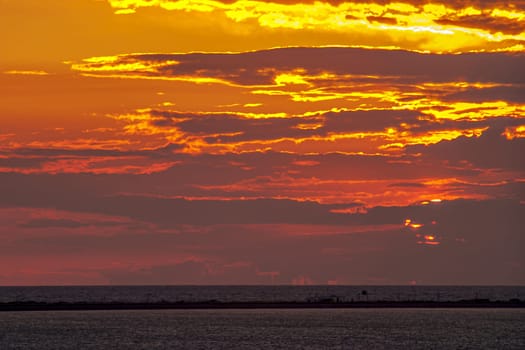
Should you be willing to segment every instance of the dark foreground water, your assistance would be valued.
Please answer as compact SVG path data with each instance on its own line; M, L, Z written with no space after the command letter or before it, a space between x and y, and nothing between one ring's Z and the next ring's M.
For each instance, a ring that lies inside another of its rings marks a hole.
M525 349L525 309L341 309L333 310L279 309L275 310L175 310L153 311L104 311L6 312L0 314L0 349L156 349L375 349Z

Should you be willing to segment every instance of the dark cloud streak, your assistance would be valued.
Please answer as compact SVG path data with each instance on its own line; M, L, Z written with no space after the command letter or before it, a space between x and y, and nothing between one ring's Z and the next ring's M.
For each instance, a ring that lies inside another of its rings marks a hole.
M328 71L339 74L386 76L397 76L400 82L445 82L462 80L469 82L524 83L525 54L517 53L486 53L446 54L426 54L396 50L390 50L328 47L320 48L305 48L297 47L266 50L233 54L196 53L182 54L133 54L120 56L112 65L150 62L157 64L177 60L177 64L162 66L148 76L183 76L206 77L223 79L240 85L271 85L277 73L297 69L305 69L309 75L313 75ZM76 67L80 69L101 68L101 63L93 64L85 63Z

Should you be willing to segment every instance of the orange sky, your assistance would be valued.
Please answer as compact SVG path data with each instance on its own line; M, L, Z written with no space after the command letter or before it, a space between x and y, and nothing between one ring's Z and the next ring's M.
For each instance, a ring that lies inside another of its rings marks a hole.
M475 1L297 1L51 0L0 0L0 30L5 34L0 62L0 236L6 244L0 250L0 284L139 284L143 283L246 284L277 283L288 284L301 279L320 284L336 281L343 284L403 284L412 282L436 284L524 284L523 234L525 111L525 2Z

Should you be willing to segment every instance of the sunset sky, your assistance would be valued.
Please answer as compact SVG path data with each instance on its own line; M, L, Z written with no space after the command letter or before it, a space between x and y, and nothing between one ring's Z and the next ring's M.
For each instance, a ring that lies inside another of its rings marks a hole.
M0 265L0 285L183 284L525 284L525 1L444 0L440 1L243 0L0 0Z

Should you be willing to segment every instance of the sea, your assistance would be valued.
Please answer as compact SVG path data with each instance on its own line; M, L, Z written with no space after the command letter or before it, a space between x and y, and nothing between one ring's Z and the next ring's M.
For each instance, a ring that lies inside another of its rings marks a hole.
M499 309L483 308L475 309L288 309L277 309L150 310L56 311L0 312L0 349L242 349L508 349L525 350L525 309ZM343 300L448 300L483 299L496 300L525 299L525 287L499 286L289 286L138 286L58 287L0 287L0 302L25 301L52 302L106 302L217 301L298 301L317 300L335 296Z

